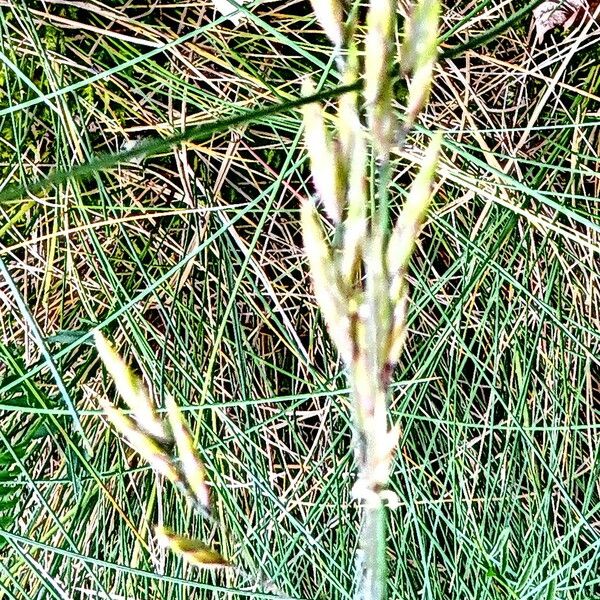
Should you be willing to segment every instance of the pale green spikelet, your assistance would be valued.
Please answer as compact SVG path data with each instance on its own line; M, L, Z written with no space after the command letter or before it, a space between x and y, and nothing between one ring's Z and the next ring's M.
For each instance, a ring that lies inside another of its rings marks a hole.
M365 43L365 78L364 95L370 127L375 147L380 158L386 160L395 136L397 125L392 105L392 81L390 73L390 68L394 61L395 0L371 0L367 17L367 33Z
M387 371L391 371L398 361L407 335L406 326L406 321L408 309L408 284L406 280L406 273L409 261L412 255L419 232L427 214L432 196L433 183L438 162L442 139L442 135L438 133L433 136L422 161L421 167L411 186L406 202L390 237L387 249L387 266L390 280L389 295L393 308L392 328L386 348L387 356Z
M344 175L338 151L332 137L328 132L324 117L324 112L319 103L311 103L304 106L303 111L306 145L309 155L313 180L318 196L327 214L335 225L341 221L344 199ZM305 96L313 95L315 91L312 83L309 78L304 80L302 91Z
M391 376L393 370L399 359L406 340L408 331L406 326L409 298L408 285L404 276L398 280L399 284L398 297L394 305L393 312L393 321L387 345L386 367L388 376Z
M346 210L342 228L343 246L339 259L339 269L344 285L351 287L356 277L362 256L362 251L367 229L367 180L366 165L368 160L365 134L362 127L357 105L358 95L352 92L341 95L339 100L338 117L338 129L342 156L346 166ZM344 78L346 84L358 79L358 58L356 45L352 44L349 51Z
M326 34L336 47L341 46L343 41L343 7L340 0L311 0L311 4L319 23Z
M166 442L171 439L170 434L158 417L153 403L146 388L140 379L125 362L99 330L95 330L94 337L97 351L100 357L112 379L119 394L134 413L138 426L156 439Z
M343 359L347 363L352 360L353 346L350 334L350 315L348 298L343 286L335 265L330 247L325 236L318 213L312 202L308 201L303 204L301 213L304 244L309 262L316 297L332 337Z
M215 569L231 568L232 566L221 554L211 548L202 541L177 535L165 527L157 526L155 529L155 536L160 545L171 550L171 551L180 556L187 562L197 567Z
M401 49L400 60L402 72L406 75L410 75L422 64L429 61L436 52L439 22L439 18L441 7L439 0L420 0L413 6L410 16L405 23L403 44Z
M411 186L408 196L388 243L387 254L387 263L390 277L396 278L401 270L405 270L411 257L420 228L426 216L431 201L433 184L438 162L442 139L442 133L434 134L421 162L421 167ZM392 299L396 298L397 294L392 290ZM394 291L396 286L392 285Z
M389 280L385 258L385 235L377 225L373 225L371 234L368 239L365 254L365 326L367 334L366 345L364 352L368 359L370 373L380 381L385 365L386 345L391 325L392 308L389 296Z
M338 101L337 126L341 154L341 158L346 164L352 155L355 141L358 135L364 136L362 129L358 107L359 96L357 91L351 91L341 95ZM351 84L359 79L359 62L358 49L356 43L352 42L349 48L342 77L342 84L347 85Z
M409 84L409 93L407 107L407 125L412 124L428 100L431 88L435 63L437 59L437 43L440 8L440 0L420 0L414 8L411 17L407 20L404 39L401 54L401 67L404 74L413 76Z
M156 471L174 483L181 484L181 476L179 471L170 457L162 446L151 436L138 428L135 421L113 406L104 398L100 398L99 401L109 421L133 449L141 455L151 466Z
M180 459L187 492L202 511L209 515L211 511L211 505L209 489L206 480L206 471L194 447L194 441L181 412L172 396L168 395L166 399L167 413Z

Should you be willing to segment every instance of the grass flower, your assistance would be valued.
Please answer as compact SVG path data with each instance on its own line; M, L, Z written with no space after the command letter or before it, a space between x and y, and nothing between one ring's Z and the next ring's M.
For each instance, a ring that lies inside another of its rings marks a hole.
M317 195L335 228L333 240L329 239L316 206L310 199L301 207L304 242L317 300L331 336L347 368L351 380L355 451L358 476L352 495L362 503L361 542L357 565L359 576L356 597L362 600L381 600L386 595L385 526L385 506L397 506L397 498L388 488L392 465L400 433L398 425L389 426L387 406L390 379L406 339L406 317L408 305L408 264L431 200L432 189L441 143L441 135L434 135L396 224L389 230L388 187L391 175L389 159L398 126L392 100L392 79L390 69L394 63L395 33L395 1L373 0L369 6L363 68L364 82L363 98L368 127L366 132L362 129L357 94L349 94L339 100L340 127L336 139L327 130L321 107L315 103L304 108L305 138ZM405 71L413 74L410 86L407 124L411 124L427 101L436 53L438 2L421 0L406 25L404 48L407 55L401 63ZM365 140L369 140L379 164L375 199L369 200L366 183L370 176L367 166L368 149ZM355 41L351 40L342 78L347 81L357 77L359 72ZM302 91L308 96L314 89L306 84Z

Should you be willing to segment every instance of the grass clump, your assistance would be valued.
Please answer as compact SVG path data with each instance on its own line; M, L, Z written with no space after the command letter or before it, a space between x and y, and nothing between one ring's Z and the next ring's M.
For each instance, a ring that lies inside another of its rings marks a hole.
M302 249L299 206L315 192L303 140L301 110L279 111L289 101L310 103L318 97L297 98L304 79L313 77L330 137L343 138L337 118L342 65L349 55L343 43L337 52L306 2L247 2L243 8L251 15L236 27L208 2L159 4L49 3L14 2L0 10L3 63L0 72L0 213L0 256L6 269L0 276L0 445L2 489L10 501L0 536L0 594L10 598L173 598L271 595L266 581L291 598L349 598L353 589L360 506L350 495L357 471L348 372L320 319ZM406 273L410 290L404 348L390 382L388 424L401 427L388 488L399 500L386 517L389 597L590 600L598 590L597 504L598 270L597 142L598 52L594 22L536 44L527 38L532 3L456 3L441 10L439 61L427 104L390 158L389 227L396 224L435 129L444 130L444 157L437 167L441 181ZM99 326L147 384L162 422L168 421L163 402L170 393L190 426L205 469L219 526L203 518L176 485L162 480L107 422L97 397L118 401L88 337ZM203 542L252 575L231 568L205 572L160 549L151 527L161 523L175 534ZM403 126L409 89L402 76L392 83L392 108ZM119 153L133 144L159 139L164 144L138 161ZM318 201L319 217L333 251L340 237ZM362 2L356 36L361 58L367 5ZM173 138L209 124L209 135L193 135L177 145ZM257 122L251 116L264 107L272 109ZM114 160L100 171L97 156Z

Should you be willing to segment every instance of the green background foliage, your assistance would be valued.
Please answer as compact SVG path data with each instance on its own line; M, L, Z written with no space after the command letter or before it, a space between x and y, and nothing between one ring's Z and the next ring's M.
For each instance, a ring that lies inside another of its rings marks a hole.
M269 596L266 579L294 598L347 598L352 584L357 515L349 496L353 476L347 382L314 304L302 252L298 219L300 199L312 193L298 112L290 111L212 134L211 138L124 164L83 181L64 182L39 196L23 196L0 205L0 309L0 589L7 598L208 598L229 588L234 598ZM393 211L398 212L427 138L423 130L447 129L437 196L411 269L412 298L408 347L394 378L391 413L402 426L401 448L391 480L402 506L389 517L390 594L393 598L590 599L600 590L598 515L599 340L598 289L598 79L596 26L589 23L587 35L552 33L541 46L528 39L528 14L482 46L467 43L506 21L525 4L458 3L444 8L442 53L431 101L404 153L395 156L390 195ZM328 88L338 84L329 44L310 15L309 2L255 2L247 5L253 16L237 30L204 3L65 5L21 1L0 10L0 168L3 183L25 184L131 144L297 97L302 76L309 73ZM160 397L170 390L193 426L212 483L219 516L232 535L200 523L168 482L157 485L154 475L116 436L98 410L97 394L116 397L84 335L99 322ZM175 529L213 540L224 555L245 566L254 577L198 572L154 546L148 527L162 518ZM404 83L397 81L398 111L405 97Z

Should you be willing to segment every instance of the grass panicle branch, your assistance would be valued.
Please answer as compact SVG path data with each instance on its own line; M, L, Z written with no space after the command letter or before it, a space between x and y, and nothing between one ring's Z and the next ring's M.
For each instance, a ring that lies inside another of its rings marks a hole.
M391 176L390 153L400 129L392 103L392 80L388 65L395 63L395 2L373 1L369 6L363 68L364 89L362 98L367 126L366 131L362 128L357 94L346 94L339 99L339 131L335 140L327 129L322 107L316 104L304 107L305 136L317 198L335 229L333 241L328 240L318 209L312 200L306 201L301 209L304 241L316 298L333 340L348 370L351 382L355 453L358 475L352 495L362 503L360 545L357 566L356 598L360 600L382 600L386 595L386 506L396 506L398 500L388 488L391 468L399 436L399 426L390 424L387 407L390 379L406 338L406 319L408 303L407 269L419 231L428 211L442 136L434 134L399 218L391 231L388 225L388 188ZM400 67L405 76L411 76L404 131L411 126L428 99L437 51L439 4L436 0L420 0L406 24ZM354 40L350 40L342 80L355 78L360 68ZM368 149L365 140L369 141L379 167L374 174L367 170ZM322 7L317 13L327 34L331 27L333 10L324 15ZM366 181L375 176L376 202L369 202ZM302 89L305 94L315 94L310 83ZM335 11L337 28L343 19Z
M211 501L204 466L194 446L193 438L179 408L172 397L167 396L166 403L168 421L164 422L158 416L155 405L142 381L138 378L102 334L96 330L94 336L98 353L112 379L119 394L132 411L135 419L125 414L102 397L99 401L109 421L133 449L149 463L155 471L176 485L204 518L212 519ZM229 562L218 553L202 542L174 534L162 526L155 528L156 537L160 544L170 549L192 564L214 568L231 566Z

